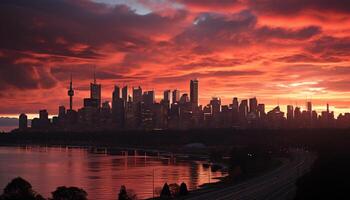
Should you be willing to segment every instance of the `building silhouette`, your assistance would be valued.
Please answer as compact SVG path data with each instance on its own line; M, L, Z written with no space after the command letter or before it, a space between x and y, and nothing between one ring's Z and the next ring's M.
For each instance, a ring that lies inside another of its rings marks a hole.
M198 104L199 93L198 92L198 80L191 80L189 86L190 95L185 92L180 96L179 90L167 90L163 91L163 98L157 102L154 90L147 91L143 92L141 86L136 87L132 87L132 98L128 93L127 85L123 87L121 93L119 85L115 85L111 98L111 102L104 100L101 107L101 85L96 83L96 78L94 74L94 82L90 84L90 98L83 98L83 107L76 110L72 109L74 92L71 78L68 92L69 100L69 108L67 111L63 105L59 106L58 112L58 116L54 116L50 121L48 112L44 109L39 111L39 118L33 118L31 129L38 130L88 131L99 130L131 130L176 129L223 128L246 129L280 129L287 128L291 129L308 128L350 128L350 113L341 114L335 119L334 112L330 111L328 102L325 108L320 114L313 110L311 101L306 103L306 109L304 110L297 106L289 105L286 106L287 113L282 112L280 106L275 107L266 113L265 108L265 104L259 103L256 97L240 100L236 97L232 98L232 103L228 105L223 105L220 97L213 97L208 104L203 106ZM19 130L28 130L27 120L25 114L21 114L19 121Z
M122 89L122 98L124 101L125 102L129 101L128 100L128 86L124 86Z
M179 102L180 98L180 91L176 89L174 91L173 89L172 96L172 103L176 103Z
M22 113L21 115L20 113L19 120L19 129L22 130L26 130L28 127L28 119L26 114Z
M70 77L70 84L68 92L69 100L69 106L70 110L73 110L73 100L74 92L72 84L73 84L72 81L72 74Z
M196 80L191 80L190 83L190 102L191 102L193 106L198 106L198 80L194 79Z
M97 108L100 108L101 106L101 84L97 84L95 71L94 74L94 78L93 83L90 83L90 100L87 100L92 103L93 102L95 101L97 104Z

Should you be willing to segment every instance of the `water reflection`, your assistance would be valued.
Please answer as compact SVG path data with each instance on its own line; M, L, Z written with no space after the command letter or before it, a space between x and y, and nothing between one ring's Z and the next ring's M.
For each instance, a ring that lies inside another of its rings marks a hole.
M210 169L206 169L198 162L180 161L159 156L145 156L145 152L139 152L125 153L122 155L111 155L90 153L86 150L82 149L34 147L30 148L10 147L0 147L0 189L4 187L11 179L17 176L21 176L31 182L35 190L47 197L50 196L50 192L54 191L56 187L61 185L72 186L78 186L84 188L89 194L89 199L116 199L120 186L124 184L127 188L135 191L139 198L145 198L152 197L153 189L153 177L154 179L154 188L161 188L165 182L179 184L183 181L187 184L190 190L196 189L200 185L207 182L213 182L218 181L214 178L223 176L222 172L210 172Z

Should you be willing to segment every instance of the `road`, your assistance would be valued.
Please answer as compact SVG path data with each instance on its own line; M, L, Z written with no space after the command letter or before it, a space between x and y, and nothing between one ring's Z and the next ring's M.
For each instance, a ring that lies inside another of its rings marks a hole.
M295 185L297 178L301 176L308 171L316 157L314 154L301 150L293 149L292 154L294 155L294 159L290 161L286 161L283 165L276 169L258 177L249 180L236 185L230 186L225 188L219 189L212 191L205 192L189 198L187 199L191 200L260 200L262 199L267 200L271 200L292 199L295 193L296 188Z

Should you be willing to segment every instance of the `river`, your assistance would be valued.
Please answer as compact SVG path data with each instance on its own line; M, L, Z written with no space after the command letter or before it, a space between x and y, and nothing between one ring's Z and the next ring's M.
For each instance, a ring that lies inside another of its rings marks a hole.
M203 167L201 162L197 161L181 161L158 156L139 155L136 151L136 155L113 155L92 153L85 149L77 148L43 147L0 147L0 189L1 191L12 178L19 176L27 180L32 184L34 190L46 197L51 197L51 192L55 190L57 186L75 186L83 188L88 194L88 198L94 200L111 200L116 199L121 185L125 185L128 190L132 190L136 194L139 199L145 199L153 196L153 183L156 191L159 191L165 182L170 183L178 183L185 182L190 190L196 189L200 185L209 182L214 182L218 181L216 178L226 175L221 172L211 172L210 168Z

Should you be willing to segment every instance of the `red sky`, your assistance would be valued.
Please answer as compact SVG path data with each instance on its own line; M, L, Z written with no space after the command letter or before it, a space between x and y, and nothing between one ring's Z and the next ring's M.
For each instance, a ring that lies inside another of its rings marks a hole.
M159 98L163 90L177 88L184 92L188 92L190 79L197 78L200 84L200 103L205 105L212 96L220 96L228 104L235 95L240 99L256 96L260 102L265 102L269 106L291 104L304 106L306 99L311 99L317 109L323 109L328 101L336 112L350 112L350 1L346 0L197 0L74 0L38 1L17 0L2 0L0 8L0 102L0 116L21 113L37 113L39 109L47 108L51 114L57 113L58 105L68 105L67 89L69 82L69 74L73 73L75 93L74 106L82 106L82 98L89 96L89 83L92 79L93 66L96 67L98 81L102 84L103 100L110 100L113 85L142 86L144 90L155 89Z

